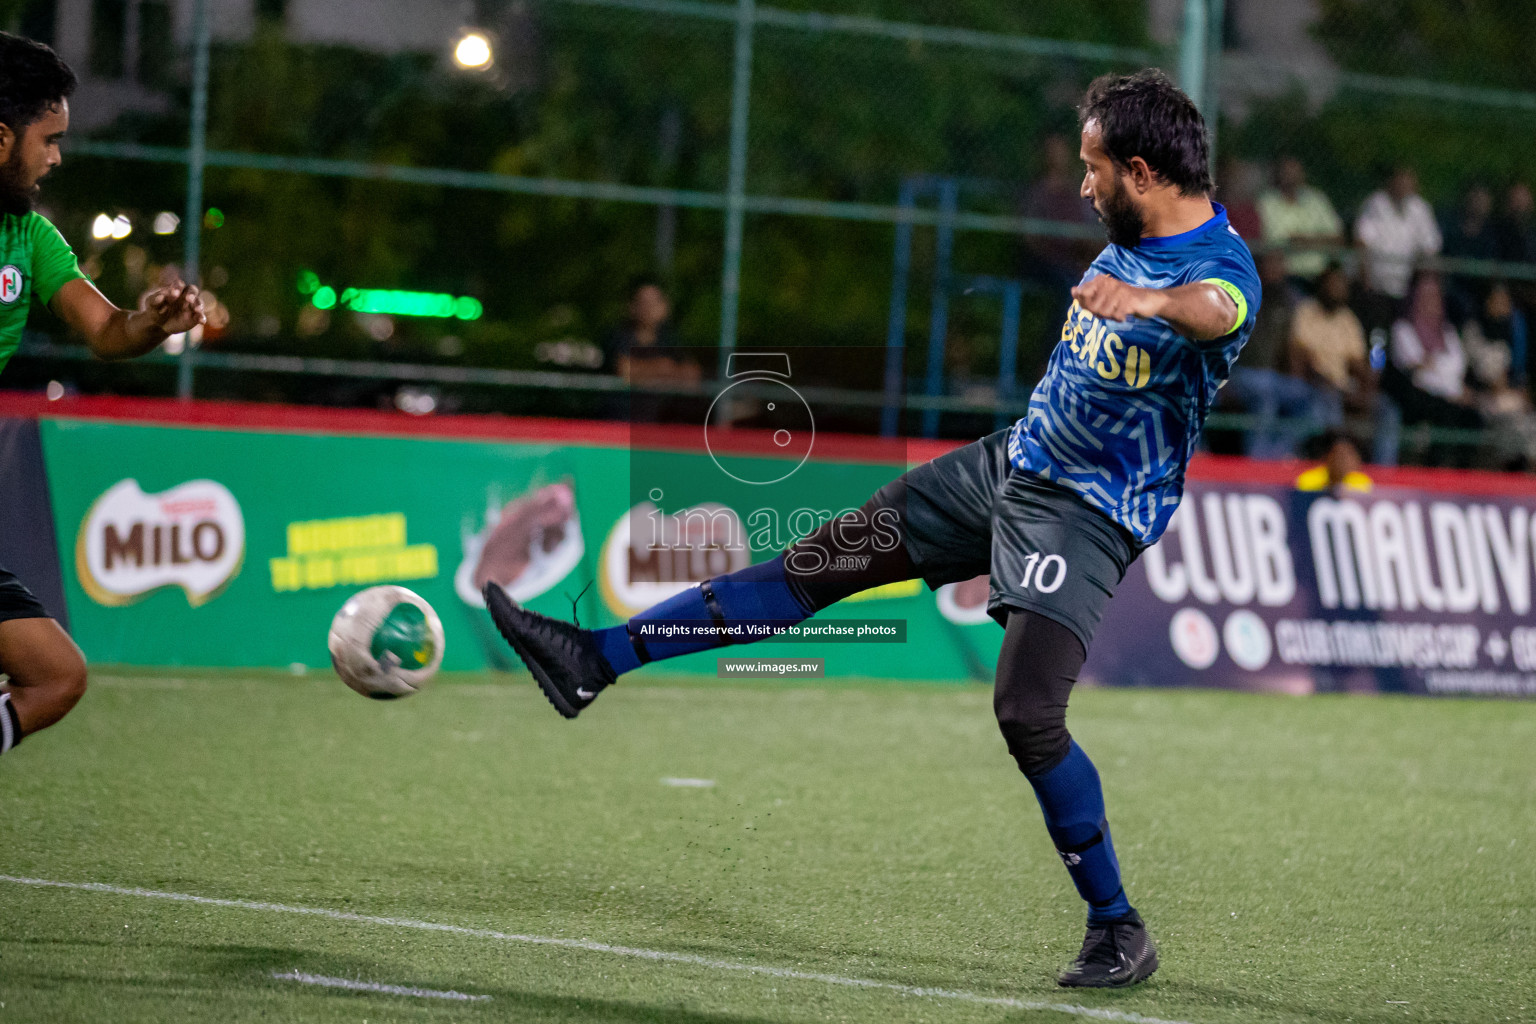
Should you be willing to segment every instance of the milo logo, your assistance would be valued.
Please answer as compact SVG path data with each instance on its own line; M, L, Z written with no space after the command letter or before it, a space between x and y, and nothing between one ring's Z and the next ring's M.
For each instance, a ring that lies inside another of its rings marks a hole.
M98 603L114 607L129 604L162 587L179 586L185 591L190 606L197 607L216 597L240 570L245 550L245 526L240 506L228 489L213 480L193 480L157 494L146 494L135 479L125 479L112 486L95 501L82 521L76 545L76 570L83 588Z
M707 501L668 515L650 501L635 505L619 519L607 537L600 558L599 589L606 605L617 617L628 618L649 606L712 577L745 568L752 561L742 521L733 508Z

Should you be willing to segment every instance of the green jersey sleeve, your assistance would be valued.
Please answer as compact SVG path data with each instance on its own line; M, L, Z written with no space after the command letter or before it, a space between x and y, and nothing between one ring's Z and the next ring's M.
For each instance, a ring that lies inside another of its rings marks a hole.
M33 295L46 306L62 286L74 280L85 278L72 249L54 225L40 215L31 213Z

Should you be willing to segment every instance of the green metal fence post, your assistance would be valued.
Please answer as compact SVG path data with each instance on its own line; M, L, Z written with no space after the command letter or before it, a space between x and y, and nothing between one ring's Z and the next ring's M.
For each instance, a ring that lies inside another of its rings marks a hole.
M1201 109L1208 127L1209 156L1213 173L1217 157L1217 141L1220 111L1221 65L1224 45L1225 23L1225 0L1209 0L1205 79Z
M1179 55L1179 82L1182 89L1204 114L1205 106L1206 55L1208 40L1207 0L1185 0L1182 32Z
M721 287L720 370L724 374L727 363L726 356L736 345L744 222L748 140L748 126L754 25L756 17L755 0L737 0L729 171L726 199L725 240Z
M209 70L210 30L207 0L195 0L193 16L193 68L188 160L187 197L184 222L184 238L183 277L190 284L200 284L199 272L202 219L204 172L206 153L207 98ZM189 333L178 363L178 397L184 400L193 396L194 351Z

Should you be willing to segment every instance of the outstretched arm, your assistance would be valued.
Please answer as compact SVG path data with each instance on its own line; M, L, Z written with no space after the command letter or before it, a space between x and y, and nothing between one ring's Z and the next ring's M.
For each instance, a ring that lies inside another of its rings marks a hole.
M171 335L183 332L207 321L198 287L179 283L148 293L140 310L130 311L116 307L89 280L77 279L62 286L50 302L50 308L74 331L84 338L88 346L98 357L110 360L132 358L152 350Z
M1090 314L1108 320L1124 320L1132 316L1163 319L1180 334L1197 341L1213 340L1229 334L1239 326L1246 313L1223 287L1209 282L1199 282L1166 289L1155 289L1133 286L1106 274L1101 274L1072 289L1072 297Z

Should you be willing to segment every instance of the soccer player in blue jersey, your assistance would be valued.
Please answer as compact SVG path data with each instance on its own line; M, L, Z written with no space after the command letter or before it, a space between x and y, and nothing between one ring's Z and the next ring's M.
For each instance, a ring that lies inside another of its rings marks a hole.
M485 591L493 618L557 710L573 718L621 674L655 660L723 645L715 636L681 642L646 641L641 626L662 622L798 622L857 591L920 577L932 587L990 574L989 612L1006 630L996 670L994 709L1009 751L1037 796L1050 835L1087 907L1087 935L1078 958L1057 979L1062 986L1121 987L1145 980L1158 966L1154 944L1122 885L1098 773L1065 727L1068 698L1104 609L1131 562L1163 533L1182 496L1186 467L1209 409L1252 329L1261 290L1253 260L1211 194L1207 134L1199 110L1159 71L1096 79L1081 106L1082 195L1093 202L1110 240L1077 287L1060 338L1025 416L1012 426L918 467L882 488L864 507L828 522L771 561L708 580L613 628L589 631L522 609L493 583ZM838 552L859 552L857 560L827 557Z

